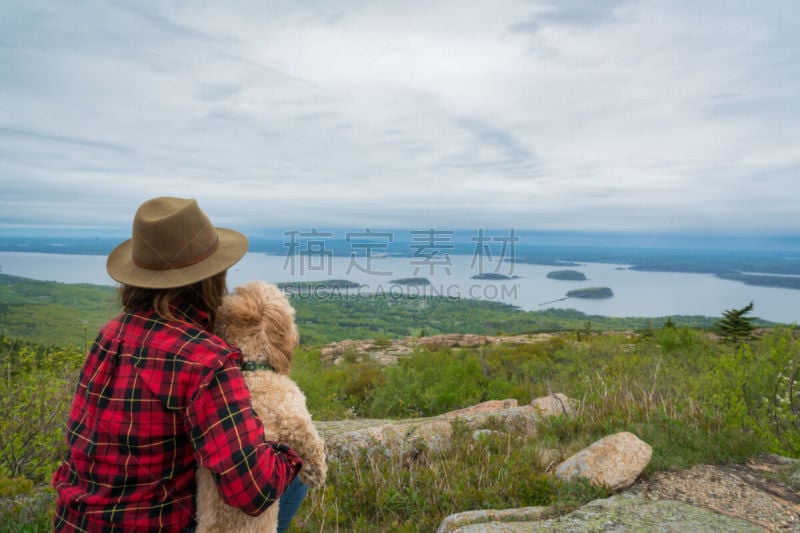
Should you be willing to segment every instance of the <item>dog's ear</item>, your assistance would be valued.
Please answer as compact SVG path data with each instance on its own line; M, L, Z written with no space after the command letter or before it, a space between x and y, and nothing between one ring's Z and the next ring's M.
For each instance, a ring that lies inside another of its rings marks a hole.
M258 292L253 286L247 284L243 286L236 287L234 293L230 298L231 311L238 323L244 326L257 326L261 323L263 312Z
M236 288L233 293L225 297L223 304L218 311L217 322L217 331L230 343L239 347L247 360L266 362L279 373L288 375L291 369L293 351L298 346L299 337L294 320L295 312L287 298L277 286L261 281L253 281Z
M285 294L275 285L262 282L254 282L259 284L257 289L260 293L263 326L270 345L269 362L276 372L286 375L290 374L294 350L299 342L299 337L295 322L295 311Z
M257 299L252 296L252 289L245 286L235 287L234 292L226 295L216 312L215 321L215 331L229 342L237 344L244 335L252 334L253 328L257 328L261 320L261 312Z

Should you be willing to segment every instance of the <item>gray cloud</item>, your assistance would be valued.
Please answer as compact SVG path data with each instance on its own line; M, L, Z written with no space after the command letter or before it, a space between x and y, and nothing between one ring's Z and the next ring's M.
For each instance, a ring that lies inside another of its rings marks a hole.
M536 2L536 11L530 15L526 21L513 23L510 27L511 31L517 33L534 33L544 28L552 26L567 26L583 28L612 23L618 19L616 11L618 7L625 4L627 0L597 0L588 2L581 0L550 0L542 2Z
M0 126L0 137L20 138L31 141L34 143L43 142L51 142L82 147L94 148L104 150L124 152L128 151L128 147L121 145L102 141L50 134L39 132Z
M470 132L475 136L476 144L499 148L501 154L500 158L505 160L528 161L533 158L531 151L518 139L508 131L491 125L480 119L467 117L463 117L456 120L457 124Z
M147 24L172 37L177 37L185 39L200 40L211 42L215 42L216 38L214 36L183 24L177 22L168 16L153 11L157 6L151 3L149 7L141 7L146 4L140 2L128 1L121 1L110 4L111 7L125 11L143 19Z
M166 4L159 2L88 3L47 0L35 3L9 1L0 6L0 227L23 224L96 225L123 223L143 200L158 193L196 197L230 226L438 224L449 225L484 223L539 229L644 229L651 228L800 230L791 199L798 196L800 94L800 27L792 2L775 2L768 10L746 2L499 2L470 4L447 0L435 4L351 1L331 9L323 3Z

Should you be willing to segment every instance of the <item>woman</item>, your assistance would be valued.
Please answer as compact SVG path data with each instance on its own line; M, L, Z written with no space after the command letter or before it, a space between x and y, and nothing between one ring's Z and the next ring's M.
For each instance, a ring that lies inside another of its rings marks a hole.
M245 236L232 230L214 227L194 200L163 197L150 200L140 206L133 221L132 238L115 247L107 259L109 275L122 284L119 292L124 311L102 328L86 359L66 429L68 456L54 474L53 484L58 492L55 531L115 532L120 531L193 531L195 511L195 471L198 465L212 471L223 501L251 515L258 515L283 494L302 500L305 488L293 482L303 462L288 446L265 441L263 428L251 406L250 397L240 370L241 353L210 332L215 311L226 291L225 271L242 257L248 248ZM300 502L285 506L292 515Z

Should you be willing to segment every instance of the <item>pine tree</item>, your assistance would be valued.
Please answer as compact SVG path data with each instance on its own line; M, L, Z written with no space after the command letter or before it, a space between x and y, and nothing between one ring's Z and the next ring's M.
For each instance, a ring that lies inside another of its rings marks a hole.
M746 317L745 315L753 310L753 302L743 308L739 309L732 309L723 312L723 318L714 325L716 330L727 342L735 342L747 340L751 338L753 333L754 327L752 324L753 317Z

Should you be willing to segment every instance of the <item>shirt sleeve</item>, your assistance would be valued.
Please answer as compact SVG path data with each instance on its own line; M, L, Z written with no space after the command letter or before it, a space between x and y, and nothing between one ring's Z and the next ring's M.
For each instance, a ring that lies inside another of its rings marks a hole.
M258 515L278 499L302 467L303 463L299 456L285 444L266 442L262 424L252 409L250 395L241 372L233 358L228 358L199 392L187 409L187 426L199 465L211 472L221 498L228 504L252 516Z

